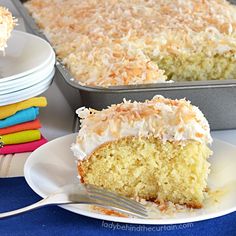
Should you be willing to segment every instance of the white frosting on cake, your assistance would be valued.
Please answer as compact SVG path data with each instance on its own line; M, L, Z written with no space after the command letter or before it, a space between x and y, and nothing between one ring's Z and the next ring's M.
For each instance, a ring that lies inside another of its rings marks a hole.
M79 161L84 159L93 152L96 148L105 143L123 138L123 137L134 136L144 137L153 136L160 139L164 142L169 141L179 141L194 140L203 143L211 143L212 141L209 125L202 112L197 107L190 104L190 102L184 99L176 100L167 99L161 96L155 96L152 100L148 100L142 103L140 102L133 102L124 100L124 102L119 104L110 106L106 109L99 111L82 107L77 110L77 114L81 119L81 128L78 134L77 139L75 144L72 144L72 150Z
M0 51L4 51L7 45L6 46L7 41L11 34L11 30L12 31L15 24L16 20L14 20L11 13L5 8L0 6Z
M29 0L25 4L54 46L59 56L79 83L88 86L100 86L105 87L121 85L158 83L164 83L167 78L163 70L157 66L155 57L165 58L172 57L190 57L194 55L214 57L216 55L230 52L228 56L236 53L236 7L225 0L141 0L137 1L123 0L80 0L78 5L78 0Z

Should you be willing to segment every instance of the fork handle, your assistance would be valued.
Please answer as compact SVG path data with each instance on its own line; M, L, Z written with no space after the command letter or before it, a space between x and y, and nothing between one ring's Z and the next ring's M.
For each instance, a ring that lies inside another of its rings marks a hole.
M20 214L26 212L30 211L37 208L47 205L51 204L47 201L47 198L46 198L44 199L43 199L31 205L27 206L26 207L15 210L2 213L0 213L0 219L7 217L8 217Z

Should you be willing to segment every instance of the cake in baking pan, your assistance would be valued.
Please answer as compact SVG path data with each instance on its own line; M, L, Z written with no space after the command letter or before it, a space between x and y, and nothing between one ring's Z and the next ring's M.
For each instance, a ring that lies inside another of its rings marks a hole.
M76 141L71 147L78 161L78 173L82 183L92 184L121 194L129 197L140 198L153 201L162 202L170 201L177 204L184 204L190 207L196 208L200 208L204 199L209 171L209 164L207 160L212 153L208 146L212 141L208 122L200 110L184 99L178 100L167 99L161 96L155 96L153 99L142 102L137 102L125 101L116 105L112 105L106 109L99 111L82 107L76 111L81 119L81 126Z
M13 18L11 13L5 8L1 6L0 7L0 51L4 51L7 45L7 41L11 34L11 32L13 29L15 22Z
M56 50L57 55L68 68L77 81L82 85L107 87L109 86L139 84L162 83L168 80L178 81L234 79L236 75L236 7L225 0L206 0L202 1L188 0L113 0L109 1L103 0L83 0L79 1L75 0L28 0L25 5L51 42Z

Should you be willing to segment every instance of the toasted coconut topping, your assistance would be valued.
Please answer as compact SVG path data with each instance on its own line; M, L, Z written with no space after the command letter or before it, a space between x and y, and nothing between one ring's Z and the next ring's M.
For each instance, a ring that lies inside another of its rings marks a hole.
M74 144L72 148L75 154L79 159L84 158L99 146L104 143L116 140L124 137L133 136L144 137L153 136L160 139L164 142L169 141L176 141L195 140L199 142L210 143L212 142L209 125L206 119L202 113L197 107L190 104L190 102L185 100L186 99L174 100L168 99L161 96L156 96L151 100L146 100L144 103L127 101L124 99L123 103L112 105L106 109L99 111L82 107L77 110L77 114L81 119L81 128L78 135L76 144Z
M212 56L231 51L236 53L236 7L223 0L110 0L83 0L79 1L75 0L30 0L25 4L53 44L59 56L68 67L77 80L83 85L104 86L155 83L163 82L167 79L163 71L151 62L154 58L169 55L188 54L202 52L207 56Z
M15 24L15 20L13 18L11 13L5 8L0 6L0 51L4 51L4 50L6 46L7 41L10 36L11 32L12 31Z

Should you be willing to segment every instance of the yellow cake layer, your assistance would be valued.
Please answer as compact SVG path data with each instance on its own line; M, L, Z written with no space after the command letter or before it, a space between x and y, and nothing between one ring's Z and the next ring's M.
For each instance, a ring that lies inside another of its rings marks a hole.
M191 207L200 208L204 199L205 191L207 184L206 180L209 172L209 164L207 160L211 152L207 145L196 141L174 142L163 142L158 139L152 137L148 138L128 137L116 141L104 144L94 151L92 155L85 160L78 162L78 168L82 182L93 184L129 197L140 197L148 200L167 201L180 204L185 204Z
M215 54L217 55L207 56L204 52L196 54L190 54L168 55L154 58L152 59L156 62L160 69L164 70L168 78L174 81L188 81L209 80L209 79L213 80L236 79L236 65L235 67L236 59L233 53L226 53L223 55Z

